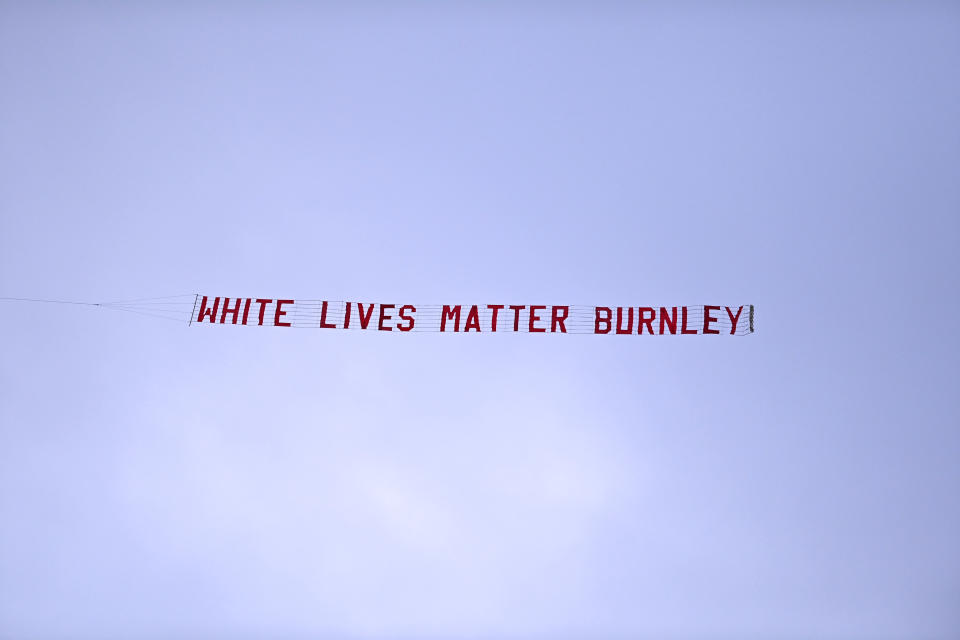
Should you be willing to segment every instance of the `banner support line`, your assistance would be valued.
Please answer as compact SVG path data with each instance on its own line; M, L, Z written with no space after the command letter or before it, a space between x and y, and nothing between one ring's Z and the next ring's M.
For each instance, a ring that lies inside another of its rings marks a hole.
M196 293L193 308L190 319L188 323L188 327L192 325L192 320L196 311L196 307L199 296L199 293ZM751 332L752 330L752 306L751 308Z

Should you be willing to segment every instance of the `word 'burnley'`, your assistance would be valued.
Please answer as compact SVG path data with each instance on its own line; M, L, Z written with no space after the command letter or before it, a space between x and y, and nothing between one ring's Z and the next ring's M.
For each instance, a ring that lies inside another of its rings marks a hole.
M477 332L633 334L640 335L742 334L753 332L753 305L725 306L716 305L657 307L623 307L555 305L447 305L381 304L340 301L217 297L199 296L190 320L197 323L390 331L428 331L466 333Z

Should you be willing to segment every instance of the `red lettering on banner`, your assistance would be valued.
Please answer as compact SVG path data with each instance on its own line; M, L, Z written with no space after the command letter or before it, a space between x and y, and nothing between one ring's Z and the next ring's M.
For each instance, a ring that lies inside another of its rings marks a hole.
M718 319L710 315L711 310L719 311L721 307L717 306L706 305L704 308L703 334L719 334L719 330L710 328L711 323L717 322Z
M228 308L230 298L225 298L221 310L220 323L225 325L225 318L228 313L232 315L232 325L237 323L238 316L240 309L241 299L236 299L236 303L232 309Z
M381 331L413 331L417 323L417 306L379 303L344 302L323 300L300 300L299 306L294 299L264 299L199 296L190 322L218 324L243 324L264 324L267 307L271 306L274 327L298 326L331 329L348 329L357 324L354 315L359 315L359 325L351 328L363 330L374 329ZM729 335L738 335L740 319L747 316L743 312L748 306L693 305L666 307L594 307L594 334L648 335L716 335L725 333L722 311L726 312L730 322ZM460 304L454 305L430 306L425 324L419 328L443 332L499 332L500 313L508 309L513 313L513 331L528 333L581 333L590 331L582 316L589 309L567 305L547 305ZM482 309L486 309L490 316L488 330L483 327ZM751 327L753 323L753 307L749 306ZM438 307L440 311L439 323L436 317ZM300 313L305 304L309 310ZM521 330L521 312L523 316L523 326Z
M464 332L468 332L472 329L478 332L481 331L480 327L478 311L477 305L473 305L468 313L464 328Z
M392 309L396 306L392 304L381 304L380 306L378 324L378 330L383 331L392 331L392 327L384 327L384 320L389 320L393 317L389 315L385 315L384 310L387 309Z
M677 327L677 307L672 307L672 315L668 315L666 307L660 307L660 334L663 335L665 326L669 326L670 332L671 334L676 335Z
M407 316L406 313L408 309L412 313L416 313L416 307L412 305L403 305L399 311L399 317L403 320L409 322L409 324L405 326L401 324L397 326L398 330L406 332L412 330L416 321L413 316Z
M259 326L263 325L265 310L266 305L274 301L271 299L256 299L256 302L260 305L259 316Z
M459 329L461 306L457 305L451 308L449 305L444 305L441 314L440 330L442 333L445 329L447 319L455 319L454 332L458 332Z
M569 306L552 306L551 325L551 332L556 332L558 325L561 333L566 333L566 329L564 323L569 314Z
M220 298L216 296L212 309L207 309L208 297L204 296L201 303L197 322L203 322L204 316L208 314L211 323L216 323L216 318L220 300Z
M519 332L519 317L520 313L525 307L525 305L510 305L509 308L514 311L515 315L513 329L515 332Z
M610 308L604 307L595 307L595 323L594 334L608 334L611 329L611 317L612 313ZM600 331L600 325L602 321L606 326L604 330ZM605 318L601 318L601 312L605 312Z
M528 330L530 333L541 332L546 332L546 328L535 327L534 323L540 320L540 317L536 313L537 310L545 310L547 306L535 305L531 305L529 308L529 319Z
M331 324L327 322L328 301L323 300L321 304L321 313L319 327L322 328L336 328L336 323Z
M498 312L504 308L504 305L487 305L487 308L490 309L492 313L491 318L491 332L496 332L497 330Z
M689 330L687 329L688 317L688 309L685 305L681 309L681 334L697 334L697 329Z
M371 303L370 304L365 316L364 313L363 304L358 302L357 304L359 323L360 321L360 328L365 330L368 326L370 321L375 304Z
M653 308L645 307L640 307L638 310L638 334L643 334L643 327L646 326L649 334L653 335L654 331L652 327L652 323L656 317L656 312ZM650 318L645 317L648 311L650 315Z
M276 303L275 318L274 326L290 327L292 323L286 322L281 322L280 318L287 313L282 310L282 306L286 304L292 304L296 301L292 300L286 300L278 299Z
M737 311L736 315L733 314L730 307L725 307L729 318L730 318L732 326L731 325L730 335L734 335L736 331L740 315L743 309L743 306L740 306Z
M633 307L628 307L628 326L625 331L622 327L622 314L623 308L618 306L617 311L617 321L616 334L630 334L633 330Z

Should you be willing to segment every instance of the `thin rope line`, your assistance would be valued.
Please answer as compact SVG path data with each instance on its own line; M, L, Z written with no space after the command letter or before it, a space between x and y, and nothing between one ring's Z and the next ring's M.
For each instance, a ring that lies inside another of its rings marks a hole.
M24 298L4 297L0 297L0 301L9 301L32 302L79 305L92 306L102 306L101 303L95 303L72 301L59 300L41 299Z
M102 304L118 304L138 302L158 300L168 300L174 298L186 297L190 295L196 295L194 294L179 294L175 295L160 297L144 298L125 300L115 301L104 303Z
M182 320L165 316L157 315L157 314L120 307L103 307L111 310L123 312L134 313L139 315L148 316L175 322L182 325Z

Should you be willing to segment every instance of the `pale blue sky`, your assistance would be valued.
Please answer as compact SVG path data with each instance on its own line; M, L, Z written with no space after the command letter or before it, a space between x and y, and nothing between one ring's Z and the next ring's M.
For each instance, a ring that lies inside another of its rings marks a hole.
M87 308L3 303L0 409L0 637L29 638L456 636L716 638L956 638L960 632L960 333L952 326L960 310L960 8L954 3L417 3L56 4L0 3L0 295L97 301L185 293L396 302L514 302L557 304L757 304L757 334L743 338L394 334L195 327Z

